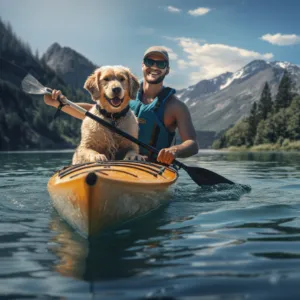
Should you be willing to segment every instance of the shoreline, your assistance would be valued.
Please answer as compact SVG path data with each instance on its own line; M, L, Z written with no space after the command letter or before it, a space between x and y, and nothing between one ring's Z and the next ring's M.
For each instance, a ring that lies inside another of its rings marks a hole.
M31 150L14 150L0 151L0 155L3 154L26 154L43 153L72 153L76 150L74 149L57 149L41 150L37 150L33 149Z
M217 151L240 152L300 152L300 141L299 141L294 145L290 145L292 144L287 145L271 144L263 144L255 146L248 147L244 146L233 146L226 148L217 149Z
M250 147L241 146L239 147L235 146L233 147L217 149L208 148L204 149L200 149L197 154L205 154L205 153L209 154L213 153L230 152L270 152L285 153L283 152L289 153L293 152L296 153L300 153L300 149L289 149L274 147L272 149L258 146ZM25 154L46 153L74 153L75 149L58 149L40 150L36 150L32 149L34 150L15 150L1 151L0 149L0 155L11 154Z

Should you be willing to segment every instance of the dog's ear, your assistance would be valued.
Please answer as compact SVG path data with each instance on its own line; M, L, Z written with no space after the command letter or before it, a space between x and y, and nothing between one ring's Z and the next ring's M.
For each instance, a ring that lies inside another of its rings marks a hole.
M136 99L136 96L140 86L140 84L137 78L129 71L128 70L129 86L129 95L130 99Z
M101 73L101 72L97 70L93 74L88 77L84 85L84 87L91 95L93 100L95 101L100 98L100 89L99 80Z

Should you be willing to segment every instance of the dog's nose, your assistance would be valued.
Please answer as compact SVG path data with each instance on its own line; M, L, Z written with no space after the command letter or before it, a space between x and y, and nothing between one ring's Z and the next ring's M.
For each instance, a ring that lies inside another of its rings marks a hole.
M121 88L119 87L114 87L112 90L114 94L119 95L121 92Z

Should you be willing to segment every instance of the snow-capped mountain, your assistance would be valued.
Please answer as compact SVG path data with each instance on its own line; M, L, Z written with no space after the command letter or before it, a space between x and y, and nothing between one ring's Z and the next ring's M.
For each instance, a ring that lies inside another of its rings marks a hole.
M220 90L220 86L225 85L228 80L232 75L234 73L228 72L212 79L210 80L203 80L198 83L195 85L191 86L186 89L181 90L177 92L180 99L186 103L191 99L193 99L199 97L199 95L205 95L216 92L216 91Z
M290 73L293 80L296 84L296 88L300 93L300 66L294 65L288 62L267 62L263 60L256 60L251 62L236 72L232 73L228 72L209 80L203 80L189 88L178 91L177 94L181 101L185 102L189 108L191 112L194 124L197 130L202 131L206 130L218 132L227 128L238 121L242 117L248 115L254 101L258 101L265 82L269 83L273 97L276 93L285 68Z

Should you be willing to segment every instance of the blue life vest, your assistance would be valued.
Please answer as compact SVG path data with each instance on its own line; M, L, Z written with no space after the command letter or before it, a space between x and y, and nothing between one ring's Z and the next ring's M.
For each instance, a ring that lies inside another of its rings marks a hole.
M132 110L135 114L138 119L139 123L139 140L156 148L160 150L164 148L170 147L175 136L175 132L171 132L165 127L164 122L164 115L165 107L166 103L170 96L171 96L177 92L175 90L168 87L164 87L157 96L152 102L148 104L144 104L142 101L143 93L143 83L141 83L141 86L138 92L136 100L130 100L129 105ZM140 147L140 154L151 156L150 152L142 147Z

